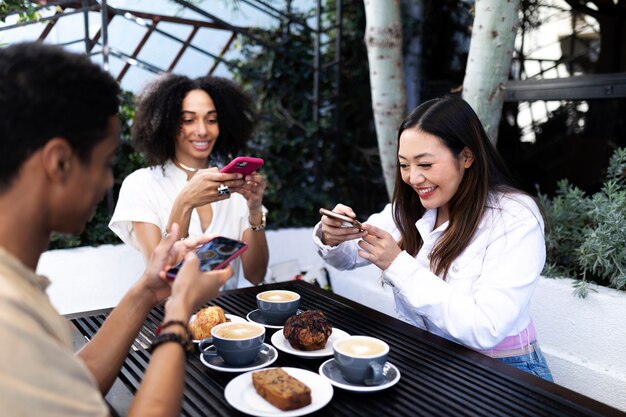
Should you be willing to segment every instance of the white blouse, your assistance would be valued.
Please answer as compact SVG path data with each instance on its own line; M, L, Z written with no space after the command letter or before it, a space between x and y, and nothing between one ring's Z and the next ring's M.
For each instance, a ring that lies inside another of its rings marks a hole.
M177 167L172 161L168 161L163 167L157 166L139 169L129 175L123 182L115 210L109 225L110 229L116 233L124 243L140 250L133 227L133 222L144 222L156 225L161 231L166 226L175 200L179 193L187 182L187 174ZM192 236L199 236L203 234L223 236L238 240L242 239L244 231L250 227L248 206L244 197L237 193L232 193L229 199L211 203L213 214L211 223L206 230L202 229L200 218L196 210L192 211L188 234ZM233 276L222 289L232 289L237 287L239 274L241 269L241 259L238 258L230 264L234 270Z
M436 210L428 210L415 224L424 242L415 258L404 250L381 275L384 282L392 286L398 314L406 321L426 330L475 349L491 349L506 337L520 334L530 323L530 300L543 268L546 254L543 221L540 211L532 198L522 194L498 194L492 196L481 221L468 247L451 265L445 281L430 271L429 253L448 226L448 221L435 229ZM370 263L357 255L358 246L356 239L333 247L321 243L321 223L314 228L314 240L323 259L337 269L353 269ZM390 232L397 241L401 238L392 216L392 207L389 203L382 212L372 215L366 222Z

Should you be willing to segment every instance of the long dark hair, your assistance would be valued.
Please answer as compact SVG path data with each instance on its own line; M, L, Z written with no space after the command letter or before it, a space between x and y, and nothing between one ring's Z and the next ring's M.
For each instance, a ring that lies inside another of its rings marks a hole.
M405 129L415 129L438 137L457 159L466 146L474 155L473 164L466 171L457 191L449 202L449 225L433 249L430 255L431 270L445 279L452 262L463 252L470 242L479 224L487 205L490 192L497 190L514 190L513 182L503 161L490 141L477 115L465 101L457 97L447 96L425 102L412 111L402 123L398 133L398 140ZM416 192L402 180L398 164L393 196L394 220L401 233L401 247L415 257L423 243L422 239L414 224L424 215L425 211Z
M138 100L136 113L131 131L133 146L144 155L149 165L162 165L175 156L175 140L181 128L181 112L183 99L191 91L197 89L205 91L212 99L217 111L220 130L220 134L211 155L220 159L229 158L243 152L256 124L257 118L251 97L232 81L221 77L209 76L192 79L182 75L167 74L153 80L144 90Z

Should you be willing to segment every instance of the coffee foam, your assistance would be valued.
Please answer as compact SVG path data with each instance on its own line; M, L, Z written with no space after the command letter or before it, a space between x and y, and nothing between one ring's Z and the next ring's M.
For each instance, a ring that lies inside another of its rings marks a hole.
M215 334L219 337L231 339L243 339L260 335L262 332L262 330L255 326L251 324L243 323L234 323L226 326L220 327L215 330Z
M383 354L386 350L384 344L373 340L365 339L352 339L341 342L337 345L337 349L341 352L350 356L354 356L365 357Z
M259 294L259 298L266 301L274 302L293 301L299 298L295 294L283 292L277 292L270 292Z

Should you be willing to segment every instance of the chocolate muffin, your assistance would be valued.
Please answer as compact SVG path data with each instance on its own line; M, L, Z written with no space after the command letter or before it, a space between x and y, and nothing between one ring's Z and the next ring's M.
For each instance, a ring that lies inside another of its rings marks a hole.
M283 334L286 339L294 349L306 351L316 350L324 348L328 339L332 332L332 326L325 316L323 312L319 310L309 310L288 318L283 329Z

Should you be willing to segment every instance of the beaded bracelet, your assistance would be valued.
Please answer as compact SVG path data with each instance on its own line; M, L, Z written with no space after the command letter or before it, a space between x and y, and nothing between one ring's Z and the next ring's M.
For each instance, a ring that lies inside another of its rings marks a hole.
M194 352L195 348L189 337L185 336L175 333L165 333L158 335L152 342L149 351L151 353L159 346L165 343L170 342L175 342L182 346L186 354L190 354Z
M254 231L260 231L265 229L266 225L266 214L264 213L262 213L262 219L260 224L258 225L252 225L250 222L250 229Z
M186 323L180 320L171 320L164 323L163 323L157 327L155 334L157 337L161 332L162 330L173 325L178 325L182 326L185 330L188 338L191 336L188 327Z

